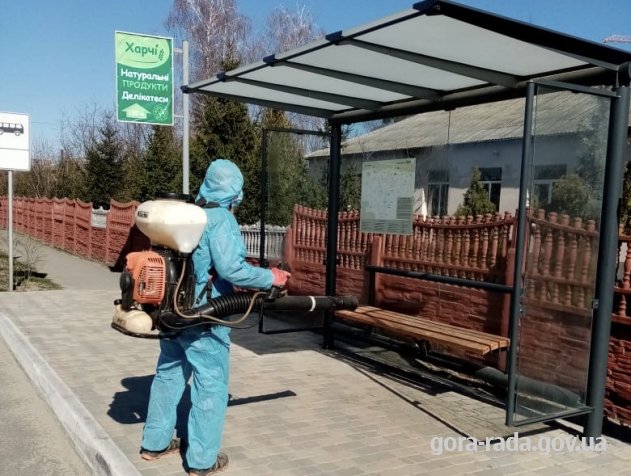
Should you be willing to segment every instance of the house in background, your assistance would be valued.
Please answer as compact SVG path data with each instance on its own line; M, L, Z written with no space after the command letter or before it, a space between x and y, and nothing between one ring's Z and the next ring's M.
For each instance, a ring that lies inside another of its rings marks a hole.
M353 164L360 173L364 161L410 158L416 158L415 196L414 213L426 216L453 215L463 200L464 194L470 185L474 167L480 170L481 182L498 211L515 211L518 203L524 112L524 98L411 116L396 123L345 140L342 145L342 169ZM542 204L551 202L554 183L564 176L574 173L582 160L590 160L590 156L601 155L604 161L605 141L590 138L606 136L596 131L607 126L606 122L595 124L588 120L596 108L603 107L603 101L593 96L564 93L546 95L538 101L534 121L536 163L533 168L534 180L533 197ZM307 155L310 172L314 177L320 177L327 172L329 149L322 149ZM608 111L600 111L600 117L607 117Z

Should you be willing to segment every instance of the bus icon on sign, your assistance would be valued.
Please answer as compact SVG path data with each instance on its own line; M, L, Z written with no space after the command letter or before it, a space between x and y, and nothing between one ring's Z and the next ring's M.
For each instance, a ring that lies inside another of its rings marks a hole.
M0 122L0 135L6 132L7 133L13 133L17 136L18 136L24 133L24 128L22 124L18 123L6 123L2 122L1 124Z

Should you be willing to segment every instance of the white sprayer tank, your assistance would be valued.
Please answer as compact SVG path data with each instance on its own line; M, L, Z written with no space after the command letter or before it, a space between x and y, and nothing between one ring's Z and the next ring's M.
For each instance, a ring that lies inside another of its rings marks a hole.
M199 242L207 221L207 216L203 209L196 205L177 200L167 199L161 199L141 203L136 211L136 223L141 232L149 238L153 244L165 246L183 253L191 253Z

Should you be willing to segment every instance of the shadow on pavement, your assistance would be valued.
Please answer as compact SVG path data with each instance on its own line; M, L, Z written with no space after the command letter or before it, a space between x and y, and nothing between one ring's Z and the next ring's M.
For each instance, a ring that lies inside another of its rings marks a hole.
M130 377L120 381L125 390L115 393L107 413L115 421L122 424L138 424L146 421L148 403L151 385L154 375L144 375L146 376ZM190 392L190 385L187 384L177 409L176 435L186 440L188 416L191 407ZM284 398L298 396L295 392L288 390L273 393L235 398L230 394L228 406L235 406L262 402Z
M234 406L267 401L274 400L281 398L297 396L297 394L289 389L284 391L276 392L274 393L248 397L233 398L231 394L228 404L228 406Z
M260 333L257 321L252 318L250 322L254 326L247 329L232 329L231 334L231 342L259 355L306 350L321 350L323 338L320 332L311 330L299 330L303 329L317 329L322 326L323 318L322 314L303 313L288 311L282 312L266 312L263 322L264 332L273 332L270 334Z
M107 413L111 417L117 422L125 424L132 424L141 423L146 420L147 405L151 384L153 379L153 375L147 375L138 377L131 377L121 380L121 385L126 389L115 393Z
M147 410L151 385L154 375L144 375L146 376L131 377L121 380L121 384L125 390L114 393L107 415L120 424L136 424L146 422ZM186 438L186 434L188 415L191 406L190 399L190 385L187 385L184 392L177 409L176 435L181 438Z

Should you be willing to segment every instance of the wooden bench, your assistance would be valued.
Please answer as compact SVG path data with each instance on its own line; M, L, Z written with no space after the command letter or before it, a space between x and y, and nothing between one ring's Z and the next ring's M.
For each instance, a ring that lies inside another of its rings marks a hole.
M382 309L371 306L362 306L353 311L343 310L335 311L335 315L339 318L352 322L370 326L381 330L398 337L411 339L417 342L426 342L439 344L451 350L459 350L482 356L494 351L499 351L507 349L510 342L508 338L429 320L419 316L412 316Z
M335 312L335 316L350 323L366 325L379 330L392 336L417 343L430 344L438 344L447 349L472 356L482 357L494 351L507 351L511 342L509 338L439 322L419 316L414 316L382 309L374 306L376 299L376 291L378 287L376 279L377 274L385 274L455 285L459 285L505 293L511 292L511 285L472 281L465 279L409 271L372 265L367 265L365 270L369 273L368 294L369 305L359 307L354 311L339 310ZM498 354L498 365L503 368L505 363ZM372 261L378 262L378 258Z

